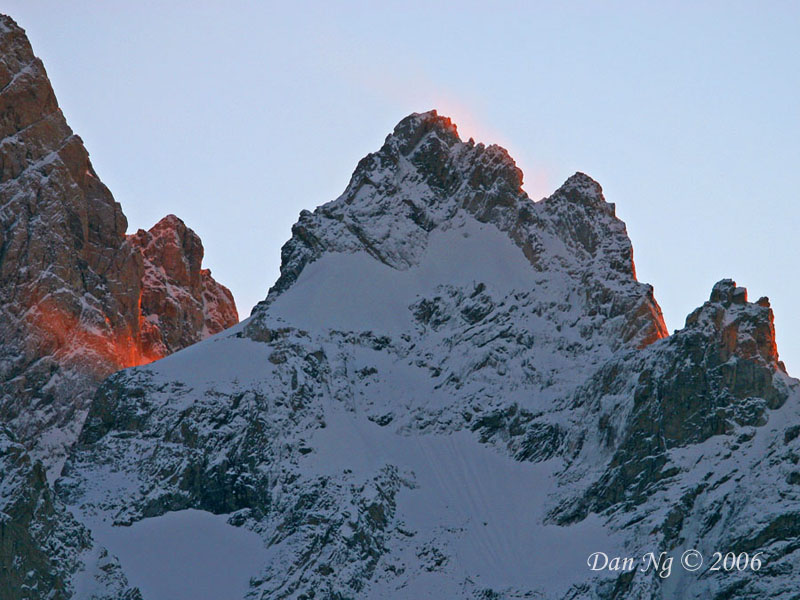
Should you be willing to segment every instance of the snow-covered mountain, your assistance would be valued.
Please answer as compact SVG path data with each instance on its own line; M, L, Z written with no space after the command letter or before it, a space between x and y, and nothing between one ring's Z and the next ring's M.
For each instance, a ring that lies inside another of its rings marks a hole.
M247 320L220 334L146 366L121 371L103 382L56 487L57 499L95 536L84 556L120 556L108 572L121 573L148 598L344 599L349 598L688 598L797 598L799 515L800 388L779 363L768 299L749 304L745 289L722 279L681 330L668 337L652 288L637 281L627 232L595 181L578 172L551 196L534 203L521 189L522 175L503 148L462 141L450 120L430 112L404 118L378 151L361 160L343 196L301 216L282 252L281 277ZM586 560L594 551L628 557L663 552L679 557L693 547L710 560L714 551L759 554L762 566L732 572L682 569L615 572L590 570ZM78 598L115 597L101 562L86 559L64 583ZM218 562L229 559L244 569L238 584L208 577ZM176 582L162 567L166 561L187 576ZM193 551L211 546L216 553L190 560ZM179 551L168 544L186 540Z

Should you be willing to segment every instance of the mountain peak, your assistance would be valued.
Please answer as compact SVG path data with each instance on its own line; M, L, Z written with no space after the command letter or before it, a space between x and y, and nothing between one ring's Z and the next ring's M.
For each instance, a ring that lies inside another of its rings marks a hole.
M186 228L185 222L181 218L171 213L163 217L155 224L151 230L168 229L177 230L182 228Z
M747 290L743 287L738 287L735 281L728 278L719 281L713 286L709 301L722 304L727 307L733 304L747 304Z
M438 114L437 110L431 110L421 113L412 113L400 121L395 127L393 131L387 138L387 142L393 138L407 140L412 146L426 135L432 133L438 136L443 140L453 144L461 142L456 125L450 118Z
M141 255L144 267L143 286L139 303L141 315L140 324L143 349L148 356L162 357L234 325L238 322L238 315L231 291L211 277L210 270L201 268L204 250L200 237L177 216L171 214L164 217L148 231L140 230L128 237L128 241Z
M422 113L413 113L400 121L378 151L369 155L360 161L351 180L351 186L359 186L367 179L374 180L386 169L396 165L404 157L432 189L450 193L462 184L472 188L488 189L495 185L503 186L505 192L517 195L525 195L522 189L522 172L505 149L497 145L476 144L471 140L463 142L459 136L456 124L449 118L441 115L435 110Z
M517 257L529 263L520 288L527 291L543 273L580 280L583 289L589 280L597 283L596 297L586 300L598 307L585 309L594 316L600 314L600 305L619 295L612 312L632 310L636 317L625 326L620 322L619 340L644 346L666 335L666 328L651 288L636 281L631 244L624 225L614 214L614 206L605 202L600 185L582 172L574 174L550 198L534 203L522 189L522 173L506 150L498 146L462 142L452 121L434 111L412 114L400 121L379 150L360 160L343 195L313 211L303 211L292 229L292 237L282 248L281 274L266 300L253 309L255 314L293 286L306 267L324 256L365 255L399 272L421 267L436 240L453 231L463 231L463 239L473 235L475 226L501 233L479 251L488 257L506 254L509 243ZM443 276L466 269L470 260L452 250L437 268Z
M602 187L596 180L582 172L576 172L565 181L556 192L556 195L560 195L597 200L604 200Z

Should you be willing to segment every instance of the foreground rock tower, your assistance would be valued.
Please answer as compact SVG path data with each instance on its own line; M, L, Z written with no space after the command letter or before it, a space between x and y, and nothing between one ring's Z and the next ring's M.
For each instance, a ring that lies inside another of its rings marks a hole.
M204 251L199 237L174 216L165 218L149 231L126 236L127 221L120 207L94 171L82 141L67 125L41 61L35 57L23 30L10 17L0 16L0 419L16 438L55 472L63 460L65 448L76 438L94 389L101 380L118 369L148 363L233 325L239 320L231 293L200 267Z

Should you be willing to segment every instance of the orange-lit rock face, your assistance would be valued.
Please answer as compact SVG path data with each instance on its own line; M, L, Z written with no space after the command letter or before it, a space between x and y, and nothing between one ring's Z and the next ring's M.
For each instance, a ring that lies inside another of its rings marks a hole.
M29 342L36 340L36 344L30 346L31 351L45 351L60 363L65 364L85 362L85 368L96 373L97 377L102 378L115 371L148 363L163 357L165 355L144 352L141 336L134 331L114 329L110 320L106 316L100 328L96 323L86 322L51 300L46 300L39 303L29 311L27 319L33 334L27 338Z
M199 236L174 215L168 215L148 231L140 230L127 238L142 256L144 271L140 309L140 327L142 334L142 351L148 355L162 356L219 332L238 322L238 315L231 292L212 278L210 270L201 268L204 250Z
M0 421L49 465L58 464L66 446L76 437L91 398L99 382L116 370L151 362L238 321L231 293L201 273L202 245L196 235L180 223L193 244L161 245L146 253L126 234L127 222L122 210L96 175L80 138L72 133L61 112L41 61L35 57L24 32L11 19L0 15ZM153 301L160 293L151 276L154 265L169 277L171 297ZM224 299L221 318L205 319L208 289Z

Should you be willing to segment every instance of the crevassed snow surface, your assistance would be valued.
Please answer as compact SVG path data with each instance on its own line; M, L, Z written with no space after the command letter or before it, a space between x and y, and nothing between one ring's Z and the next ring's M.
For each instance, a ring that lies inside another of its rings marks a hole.
M105 523L95 523L92 528L94 537L113 554L117 556L130 583L139 588L145 600L240 600L249 588L249 579L258 575L266 562L267 551L260 537L254 532L227 524L227 515L216 515L203 511L189 509L142 520L128 527L113 527Z

